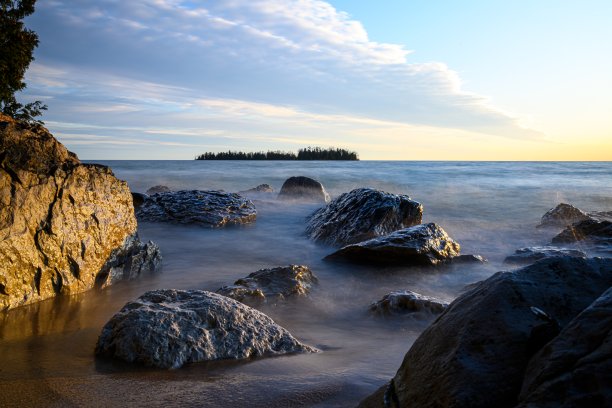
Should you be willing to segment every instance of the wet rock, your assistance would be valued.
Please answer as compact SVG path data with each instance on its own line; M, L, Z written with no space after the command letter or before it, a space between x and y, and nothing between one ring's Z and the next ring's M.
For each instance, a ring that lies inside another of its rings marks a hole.
M141 206L148 197L148 195L147 194L132 192L133 205L135 209L136 209Z
M182 224L195 224L207 227L220 227L233 224L244 224L254 222L256 218L256 208L251 201L235 193L228 193L220 191L186 190L173 192L159 193L150 196L136 211L136 215L139 220L151 222L164 222Z
M225 359L244 359L260 356L302 352L313 352L317 350L299 342L290 333L264 314L228 297L205 291L192 290L186 291L168 289L148 292L134 301L127 303L104 327L98 340L95 351L97 355L116 358L132 363L137 363L160 368L178 368L188 363Z
M438 314L444 311L448 304L432 297L426 296L408 290L402 291L391 292L387 294L380 300L370 305L370 311L377 315L387 316L412 314L422 312L433 314Z
M562 328L612 285L612 259L595 258L589 259L564 257L541 260L534 264L512 272L499 272L456 299L418 338L406 355L392 382L392 392L399 406L438 407L514 407L517 403L526 367L531 356L527 352L533 328L542 325L542 320L531 309L535 306L556 320Z
M449 260L451 264L483 264L488 262L488 260L482 256L480 255L470 254L466 254L464 255L459 255L454 257Z
M568 324L561 333L543 348L530 361L525 374L518 408L539 407L543 408L572 407L607 407L612 406L612 346L612 288L610 288Z
M290 265L285 267L280 267L269 269L263 269L250 274L245 278L239 279L232 285L223 287L216 291L218 293L248 304L257 304L263 302L274 302L279 300L283 300L291 296L307 296L312 286L318 282L317 278L307 266Z
M368 188L359 188L343 194L331 202L327 206L316 211L309 217L306 232L310 239L327 244L337 246L356 243L388 234L394 231L422 223L423 206L405 195L391 194Z
M555 208L551 209L544 214L538 227L564 227L590 218L587 213L569 204L563 203L559 203Z
M119 251L134 245L136 230L132 196L126 183L117 179L109 168L99 165L83 164L42 126L31 126L0 115L0 220L0 310L28 304L62 294L70 295L91 289L105 264Z
M164 193L169 192L172 190L170 188L164 185L157 185L148 189L146 192L147 195L152 195L158 193Z
M378 264L385 265L434 266L447 261L459 255L460 245L450 238L444 230L433 222L428 224L422 224L403 229L382 237L375 238L355 244L346 246L326 257L327 260L341 260L350 262Z
M612 251L612 221L600 221L593 219L589 219L574 224L568 227L552 239L552 242L556 244L570 243L579 241L583 241L591 245L598 247L597 249L602 250Z
M250 189L238 192L240 193L238 194L243 194L262 193L272 193L275 191L273 187L268 184L261 184L251 189Z
M321 183L313 179L302 176L298 176L296 177L291 177L284 182L278 195L278 199L285 200L292 200L312 202L323 203L327 203L330 199L329 195Z
M580 250L556 247L552 246L542 246L540 247L529 247L517 249L514 254L505 258L504 263L523 264L529 264L545 258L562 257L566 256L573 257L587 257L586 253Z

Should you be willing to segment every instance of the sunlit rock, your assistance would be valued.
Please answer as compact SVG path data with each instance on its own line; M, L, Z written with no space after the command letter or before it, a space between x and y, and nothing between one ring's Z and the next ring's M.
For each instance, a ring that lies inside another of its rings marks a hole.
M391 292L387 294L380 300L371 304L369 309L373 314L383 316L406 315L422 314L424 313L429 315L442 313L449 304L432 297L422 295L408 290Z
M358 263L378 264L382 265L433 266L446 262L459 255L460 245L447 235L443 229L434 223L427 223L414 226L397 231L385 236L374 238L369 240L346 246L326 257L327 260L337 260Z
M325 207L316 211L309 217L306 232L307 236L316 241L336 246L356 243L380 236L386 235L394 231L422 223L423 206L405 195L392 194L368 188L359 188L343 194L336 198Z
M252 273L246 277L238 280L233 285L225 286L215 292L235 299L244 303L253 304L257 304L263 302L274 302L285 299L292 296L304 296L308 295L313 285L319 282L308 266L292 265L284 267L280 267L269 269L263 269Z
M235 193L228 193L220 191L187 190L159 193L153 195L144 200L143 204L135 210L138 220L152 222L164 222L180 224L194 224L207 227L221 227L234 224L247 224L255 221L257 212L253 202Z
M291 200L308 202L325 203L329 202L330 198L328 193L320 182L311 178L302 176L298 176L296 177L291 177L284 182L278 195L278 199L283 200Z
M86 291L94 286L107 262L113 263L113 268L131 269L127 276L132 277L149 268L145 266L131 270L133 256L139 256L140 244L137 238L132 196L125 182L117 179L109 168L101 165L83 164L42 126L30 126L0 114L0 308L16 307L62 294L72 294Z
M576 222L586 220L590 218L587 213L569 204L563 203L559 203L556 207L549 210L543 215L539 227L564 227L572 224Z
M531 357L551 339L542 338L542 326L554 321L563 329L573 319L612 285L612 259L596 258L589 259L564 257L543 260L513 272L500 272L474 286L451 303L435 322L422 333L409 350L391 383L363 402L363 407L385 406L383 400L391 401L391 406L416 406L424 408L442 407L509 408L517 404L526 368ZM588 324L584 330L591 330Z
M505 258L504 263L521 264L529 264L545 258L562 257L566 256L573 257L585 257L587 256L585 252L580 250L556 247L552 246L543 246L539 247L529 247L517 249L514 254Z
M103 328L96 346L95 354L160 368L177 368L189 363L225 359L243 359L261 356L301 352L313 352L317 350L301 343L288 332L264 314L231 298L206 291L157 290L146 293L134 301L127 303Z

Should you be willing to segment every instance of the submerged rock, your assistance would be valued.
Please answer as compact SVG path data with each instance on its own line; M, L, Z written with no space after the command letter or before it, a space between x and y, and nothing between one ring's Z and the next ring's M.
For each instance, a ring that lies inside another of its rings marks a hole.
M525 264L529 264L545 258L562 257L566 256L573 257L587 257L586 253L580 250L574 249L562 248L551 246L543 246L539 247L529 247L517 249L514 254L505 258L504 263Z
M414 226L397 231L385 236L346 246L326 257L325 259L388 265L419 265L434 266L458 256L460 251L460 245L447 235L443 229L434 223L427 223Z
M402 291L391 292L387 294L380 300L370 305L370 310L373 314L386 316L412 314L422 312L433 314L440 314L449 304L432 297L426 296L408 290Z
M422 223L423 206L406 195L391 194L368 188L359 188L343 194L331 202L327 206L316 211L309 217L306 232L309 238L324 243L337 246L356 243L388 234L394 231Z
M147 195L152 195L158 193L164 193L169 192L172 190L170 188L164 185L157 185L148 189L146 192Z
M564 227L590 218L587 213L569 204L561 203L554 208L546 212L542 217L541 222L538 226L541 227Z
M517 404L526 367L531 356L528 351L537 352L533 347L536 342L542 346L550 339L543 339L541 326L551 324L532 311L534 307L544 312L563 328L612 284L612 259L594 258L590 259L564 257L543 260L513 272L499 272L459 297L418 338L407 353L401 366L387 389L379 392L375 398L386 396L391 398L397 406L440 407L488 407L509 408ZM379 399L377 404L371 398L366 401L367 406L383 406L383 401Z
M292 296L303 296L308 295L312 286L318 282L317 278L307 266L290 265L285 267L280 267L269 269L263 269L250 274L245 278L239 279L232 285L223 287L216 291L219 294L230 297L244 303L256 304L261 302L282 300Z
M241 194L264 193L272 193L275 191L273 187L268 184L261 184L253 188L247 190L241 191L237 194Z
M183 224L195 224L208 227L220 227L233 224L244 224L254 222L256 218L256 208L251 201L235 193L228 193L220 191L186 190L172 192L158 193L148 197L137 210L136 215L139 220L153 222L165 222Z
M136 224L131 193L126 183L117 179L109 168L101 165L83 164L43 127L29 125L0 114L0 224L0 310L28 304L62 294L70 295L91 289L95 284L102 269L119 253L123 253L122 262L127 266L140 253L136 249Z
M302 176L295 177L291 177L284 182L278 195L278 199L285 200L293 200L323 203L327 203L330 199L329 195L321 183L313 179Z
M302 352L316 352L317 350L299 342L290 333L264 314L228 297L205 291L192 290L186 291L168 289L148 292L134 301L127 303L104 327L98 340L95 351L97 355L116 358L132 363L137 363L160 368L178 368L188 363L225 359L244 359L260 356Z
M592 245L598 246L600 250L612 251L612 222L604 220L600 221L593 219L589 219L574 224L568 227L552 239L552 243L570 243L580 241L585 241Z
M561 333L537 353L530 361L525 374L518 408L537 407L545 408L572 407L612 407L612 288L610 288L568 324Z

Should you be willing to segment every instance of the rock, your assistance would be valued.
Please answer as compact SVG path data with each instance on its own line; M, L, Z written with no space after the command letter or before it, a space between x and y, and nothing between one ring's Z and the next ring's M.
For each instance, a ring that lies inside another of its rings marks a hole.
M132 192L132 196L133 204L134 208L136 209L142 205L146 200L149 196L147 194Z
M151 222L164 222L182 224L195 224L207 227L221 227L233 224L244 224L254 222L256 218L256 208L251 201L235 193L228 193L220 191L186 190L173 192L159 193L150 196L136 211L136 215L139 220Z
M536 407L547 408L568 407L612 407L612 287L568 324L559 335L538 352L530 361L525 374L520 397L519 408Z
M543 324L541 317L531 311L533 307L543 310L563 328L612 284L612 259L597 258L589 259L565 257L546 259L513 272L499 272L458 297L419 337L408 352L392 383L393 390L389 393L397 398L398 406L439 407L513 407L517 402L527 364L531 356L527 351L533 329Z
M422 224L403 229L382 237L375 238L355 244L348 245L329 255L324 259L331 260L339 260L351 262L387 265L403 265L414 266L419 265L434 266L447 261L459 255L460 245L450 238L444 230L433 222L428 224Z
M459 255L454 257L449 260L452 264L477 264L475 263L481 264L486 263L489 261L487 259L480 255L470 254L466 254L464 255Z
M444 311L448 304L432 297L422 295L408 290L392 292L387 294L380 300L370 305L370 311L375 314L384 316L412 314L419 312L423 312L431 314L438 314Z
M317 278L307 266L291 265L284 267L280 267L269 269L263 269L252 273L245 278L240 279L230 286L224 286L215 292L230 297L244 303L255 304L268 301L272 301L283 300L291 296L305 296L309 293L312 286L318 282Z
M285 200L293 200L310 202L325 203L329 202L330 198L329 195L321 183L308 177L299 176L297 177L291 177L284 182L278 195L278 199Z
M302 352L316 352L316 350L299 342L290 333L264 314L228 297L205 291L192 290L186 291L168 289L152 291L146 293L134 301L127 303L103 328L97 343L95 354L160 368L178 368L188 363L225 359L243 359L260 356Z
M585 241L590 244L598 246L600 250L605 250L612 251L612 222L608 221L600 221L593 219L589 219L574 224L568 227L552 239L552 242L556 244L561 243L570 243L578 241Z
M562 203L546 212L542 217L541 222L537 227L564 227L590 218L587 213L569 204Z
M169 192L172 190L170 188L164 185L157 185L148 189L146 192L147 195L152 195L158 193L164 193Z
M331 202L327 206L316 211L309 217L306 232L309 238L322 243L337 246L356 243L388 234L394 231L422 223L423 206L405 195L391 194L368 188L359 188L343 194Z
M117 179L109 168L99 165L83 164L42 126L30 126L0 114L0 309L12 308L42 300L61 294L70 295L88 290L94 286L103 267L118 253L125 251L131 255L135 255L136 225L131 194L126 183ZM123 257L126 263L132 262L128 257Z
M276 190L268 184L261 184L255 187L244 191L241 191L237 194L247 194L247 195L251 193L272 193Z
M566 256L573 257L587 257L586 253L580 250L574 249L562 248L551 246L543 246L539 247L529 247L517 249L514 254L505 258L504 263L525 264L529 264L545 258L562 257Z

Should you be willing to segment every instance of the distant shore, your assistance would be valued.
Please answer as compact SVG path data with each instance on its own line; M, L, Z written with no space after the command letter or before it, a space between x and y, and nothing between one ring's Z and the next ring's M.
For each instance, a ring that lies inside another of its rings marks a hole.
M339 148L306 147L298 150L297 154L292 152L279 151L253 152L232 151L213 153L215 152L207 152L200 155L196 156L195 160L342 160L355 161L359 160L357 152Z

